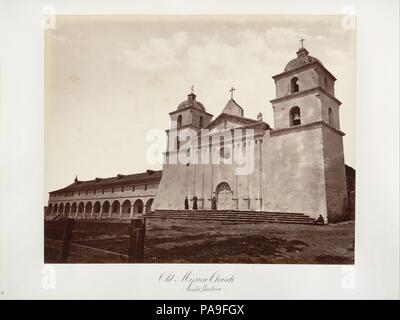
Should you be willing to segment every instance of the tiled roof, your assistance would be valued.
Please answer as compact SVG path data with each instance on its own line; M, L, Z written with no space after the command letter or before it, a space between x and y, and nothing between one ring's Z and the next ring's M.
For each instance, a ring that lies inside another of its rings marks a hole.
M147 170L146 172L141 173L124 175L120 174L114 177L104 178L96 178L92 180L83 181L75 180L75 182L71 184L66 187L50 192L50 194L57 193L69 192L83 190L88 190L99 189L108 187L127 186L150 183L159 183L161 179L162 175L162 170L155 171L151 170Z

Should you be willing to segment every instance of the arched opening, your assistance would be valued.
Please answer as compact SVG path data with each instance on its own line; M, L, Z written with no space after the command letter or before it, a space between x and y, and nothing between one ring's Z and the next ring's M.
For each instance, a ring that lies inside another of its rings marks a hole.
M177 128L180 128L182 125L182 115L179 115L177 119Z
M58 211L59 214L62 214L64 211L64 205L62 202L59 206Z
M151 212L152 204L154 199L152 198L151 198L146 202L146 206L145 207L146 211L144 212L148 213Z
M292 93L299 92L298 77L293 77L290 81L290 86L291 90L290 92Z
M120 205L119 201L115 200L112 204L111 209L111 218L119 218Z
M58 203L54 204L53 209L53 211L52 211L54 214L57 213L58 209L58 204L56 204Z
M93 216L95 217L99 217L100 215L101 208L101 204L98 200L94 205L93 210Z
M109 215L110 209L110 205L109 201L105 201L102 206L102 207L101 217L108 217Z
M133 213L143 213L143 201L139 199L135 201L133 208Z
M70 203L67 203L65 206L64 212L67 217L70 213L71 206Z
M87 203L85 207L85 215L86 217L90 217L92 210L92 204L91 202L87 202Z
M302 124L301 123L301 119L300 108L298 106L294 106L296 107L291 108L290 113L290 126L294 126Z
M333 120L333 112L331 108L329 108L328 111L328 117L329 125L333 126L334 125Z
M74 202L71 207L71 212L72 214L76 214L77 210L77 203Z
M130 201L129 200L125 200L122 205L122 218L130 218L131 212L131 207L132 205Z
M180 148L180 139L178 136L176 139L176 149L179 150Z
M199 127L202 128L204 127L204 120L203 116L200 116L199 121Z
M232 207L232 194L230 185L226 182L222 182L217 185L216 190L217 209L220 210L230 210Z
M46 212L47 214L51 214L53 209L53 206L51 202L49 205L48 203L48 207Z
M85 206L83 202L80 202L78 206L78 213L77 217L81 217L83 216L84 208Z

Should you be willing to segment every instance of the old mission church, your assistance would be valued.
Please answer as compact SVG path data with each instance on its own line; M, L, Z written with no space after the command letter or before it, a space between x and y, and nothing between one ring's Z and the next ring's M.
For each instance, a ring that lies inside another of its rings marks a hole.
M168 159L181 148L179 141L168 141L169 148L164 154L163 171L148 170L144 173L130 174L84 181L77 180L61 189L50 192L48 204L45 210L47 219L64 216L88 219L127 219L139 214L149 215L163 213L166 217L190 211L199 215L223 212L250 214L272 213L277 214L301 214L313 219L323 217L325 223L344 220L348 218L349 193L354 187L354 171L345 166L343 148L343 133L340 129L339 111L341 103L335 96L334 86L336 78L302 46L297 52L297 57L289 62L282 72L272 77L276 87L276 97L271 101L274 117L273 128L263 121L261 113L256 119L244 118L244 110L231 98L218 116L214 118L197 99L193 91L188 96L174 111L170 112L171 123L177 123L177 131L189 128L197 131L200 137L202 129L243 132L240 144L233 143L233 148L240 148L247 143L253 143L254 157L253 170L246 175L238 175L234 163L171 163ZM220 142L214 143L210 137L206 147L213 150L222 148ZM248 142L245 131L252 128L255 138ZM194 152L200 158L202 148Z

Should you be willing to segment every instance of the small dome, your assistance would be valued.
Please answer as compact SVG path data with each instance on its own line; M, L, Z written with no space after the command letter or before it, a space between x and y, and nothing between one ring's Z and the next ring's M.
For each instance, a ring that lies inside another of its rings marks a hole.
M177 110L180 110L189 107L193 107L197 109L205 112L205 108L203 104L198 101L196 101L196 95L193 93L192 93L188 95L188 99L179 104Z
M286 66L284 70L284 72L290 71L298 68L304 65L309 64L316 61L320 62L319 60L309 55L309 53L305 47L301 48L297 51L297 58L294 59L289 62Z

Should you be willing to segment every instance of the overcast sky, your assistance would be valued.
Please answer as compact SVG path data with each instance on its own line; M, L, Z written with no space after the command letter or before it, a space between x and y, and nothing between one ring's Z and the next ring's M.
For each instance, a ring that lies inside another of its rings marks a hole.
M244 109L245 117L255 118L260 111L265 121L273 127L272 107L269 101L275 97L275 88L272 76L282 72L287 62L296 57L300 38L306 38L304 45L313 56L319 59L336 78L336 97L344 103L340 106L341 128L346 134L344 138L346 163L355 167L356 44L355 30L343 28L341 16L203 16L156 16L152 17L124 16L63 16L57 16L55 29L47 30L45 40L46 51L45 102L45 152L46 192L63 187L72 182L76 174L83 180L144 171L148 169L162 169L146 162L146 149L149 143L145 141L146 132L153 128L166 129L169 125L169 113L177 108L178 104L187 98L191 85L208 112L217 117L230 97L229 88L235 86L235 99Z

